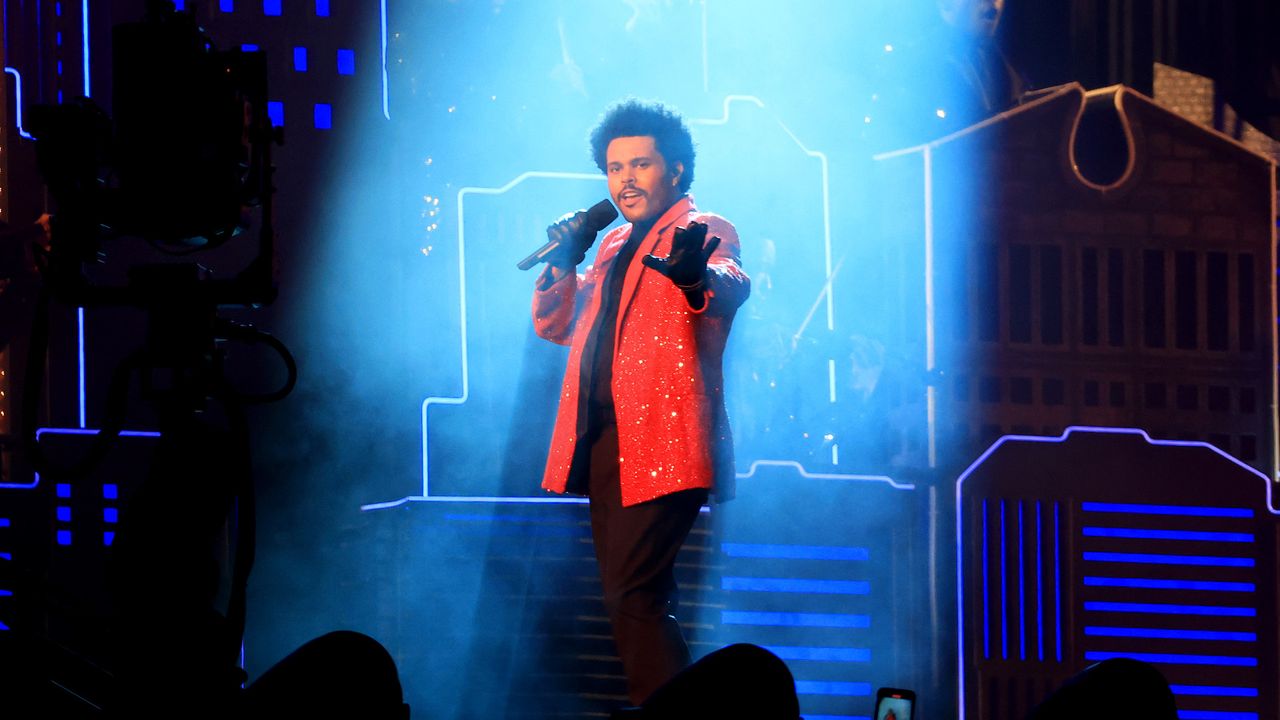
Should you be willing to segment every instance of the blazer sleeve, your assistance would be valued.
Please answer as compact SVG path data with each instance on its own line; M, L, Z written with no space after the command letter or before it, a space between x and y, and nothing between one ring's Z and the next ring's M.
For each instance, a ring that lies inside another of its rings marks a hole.
M722 240L708 261L706 278L703 286L704 300L701 308L690 308L695 314L708 313L715 315L732 314L750 295L750 280L740 265L740 241L733 225L718 215L707 214L692 218L708 226L707 237L718 237Z
M567 272L558 277L554 268L549 264L537 278L532 303L532 316L536 334L540 337L562 345L570 345L577 316L583 304L583 299L589 297L591 280L594 274L589 267L585 273Z

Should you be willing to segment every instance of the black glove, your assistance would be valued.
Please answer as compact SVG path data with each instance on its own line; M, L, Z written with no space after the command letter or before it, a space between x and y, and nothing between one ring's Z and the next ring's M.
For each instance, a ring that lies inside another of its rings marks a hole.
M588 231L586 224L588 215L584 209L573 213L567 213L547 228L548 240L558 241L559 245L546 256L546 263L570 271L584 260L587 251L595 241L598 231Z
M704 242L708 229L704 223L692 222L685 228L677 228L674 232L671 252L667 258L659 258L653 255L646 255L642 260L644 265L664 275L683 291L690 293L700 290L705 278L707 263L721 241L720 237L714 236Z

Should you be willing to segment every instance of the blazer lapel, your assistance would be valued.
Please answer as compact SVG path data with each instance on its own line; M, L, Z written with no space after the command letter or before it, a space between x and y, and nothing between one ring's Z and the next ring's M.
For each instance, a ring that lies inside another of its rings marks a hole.
M663 214L637 248L637 255L627 269L622 290L614 340L614 348L615 358L625 321L630 309L632 300L638 288L642 276L651 270L643 264L642 257L646 254L653 254L663 234L678 221L696 210L691 196L685 195Z

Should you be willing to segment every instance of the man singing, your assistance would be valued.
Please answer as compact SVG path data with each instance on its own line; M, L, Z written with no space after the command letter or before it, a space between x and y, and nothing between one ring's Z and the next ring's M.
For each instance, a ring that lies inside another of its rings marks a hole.
M611 107L589 136L594 160L607 177L610 196L628 223L606 234L592 265L579 274L576 269L595 239L583 212L559 221L548 230L560 243L536 283L532 314L538 336L571 347L542 487L550 491L588 494L593 539L614 638L628 681L630 700L636 705L691 661L675 612L674 560L711 490L722 500L732 496L732 442L723 397L722 354L734 314L750 292L749 280L739 265L739 240L731 223L716 215L697 211L688 190L693 179L695 155L691 136L680 115L660 104L628 100Z

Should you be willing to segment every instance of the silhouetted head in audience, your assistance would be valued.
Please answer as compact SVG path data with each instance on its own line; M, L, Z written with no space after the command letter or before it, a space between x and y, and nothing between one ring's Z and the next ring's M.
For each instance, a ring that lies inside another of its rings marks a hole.
M652 694L639 708L630 708L614 713L614 719L635 718L649 720L688 720L708 718L750 718L754 720L800 720L799 707L793 676L783 661L768 650L752 644L734 644L709 654L682 671Z
M1090 666L1067 681L1028 716L1028 720L1077 720L1081 718L1124 718L1128 720L1177 720L1177 712L1172 692L1162 674L1153 665L1127 658L1118 658L1104 661Z

